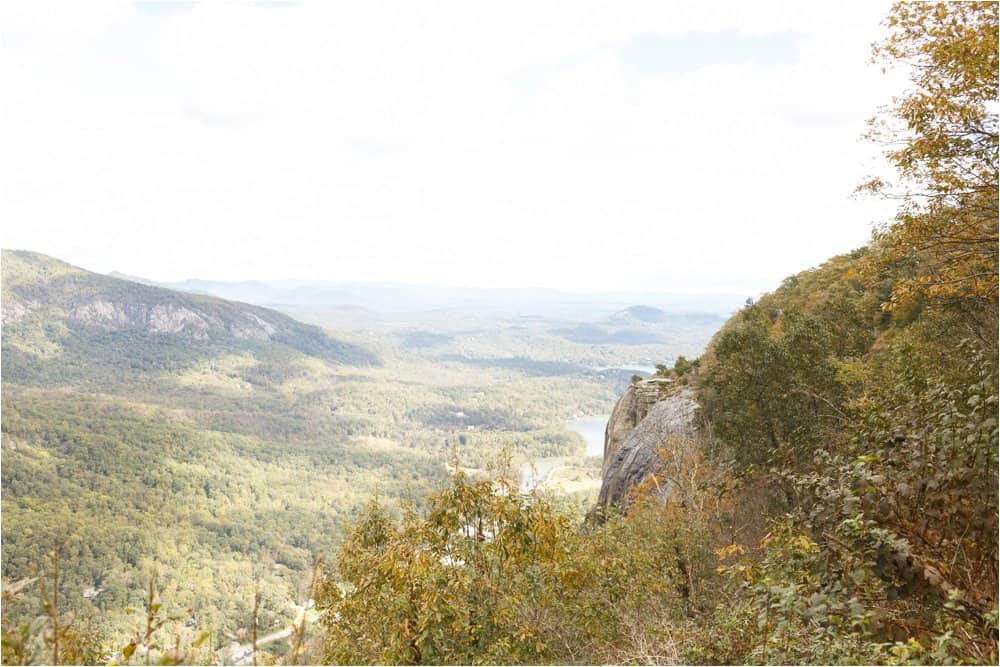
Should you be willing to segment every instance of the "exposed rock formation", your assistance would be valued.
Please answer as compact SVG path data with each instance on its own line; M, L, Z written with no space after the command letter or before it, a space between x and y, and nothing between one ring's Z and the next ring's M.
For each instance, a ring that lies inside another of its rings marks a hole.
M4 299L2 303L2 309L0 309L0 321L5 324L18 322L25 318L33 309L37 307L37 303L29 301L23 303L18 301Z
M188 308L170 303L160 304L137 303L124 301L109 301L99 299L75 306L68 313L68 319L92 326L99 326L118 329L129 328L139 328L158 333L182 333L195 338L205 338L210 327L223 327L223 321L206 313L199 314Z
M668 396L673 380L669 378L652 377L632 384L614 406L606 428L603 458L602 475L606 473L613 455L629 435L640 423L655 404Z
M600 506L620 503L632 487L646 480L650 474L656 472L659 462L658 449L674 437L691 437L695 431L695 413L698 406L691 391L686 389L648 404L648 400L658 392L663 385L650 387L649 380L631 386L616 406L615 413L623 403L625 408L634 407L634 412L626 412L616 421L614 411L608 425L605 449L604 469L599 501ZM637 417L637 423L618 446L612 437L616 430L620 433L633 415L641 415ZM663 493L669 492L669 488L664 488Z

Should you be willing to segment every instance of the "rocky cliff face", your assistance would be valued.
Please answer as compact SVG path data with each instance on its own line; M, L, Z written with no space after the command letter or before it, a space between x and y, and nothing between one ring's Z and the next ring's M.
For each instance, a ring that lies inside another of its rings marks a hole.
M130 301L96 300L73 306L67 313L68 319L88 325L118 329L140 329L156 333L177 334L198 339L208 338L211 332L226 333L240 339L265 341L273 339L278 332L278 327L254 312L227 313L225 317L209 310L172 303L146 303Z
M631 385L615 406L606 429L604 458L599 505L620 504L632 487L648 479L649 475L657 471L660 459L658 451L661 446L669 446L670 438L694 436L695 430L695 417L697 406L691 391L687 389L676 391L671 380L664 378L652 378ZM662 493L668 493L670 488L661 488Z
M614 406L606 428L602 471L602 475L606 473L612 457L624 441L646 416L652 407L671 393L673 381L668 378L653 377L632 384Z
M151 293L115 294L111 299L103 295L84 296L64 304L54 299L43 301L21 298L15 287L3 299L2 315L4 324L24 321L30 314L37 313L49 319L62 319L88 326L109 329L135 329L156 333L173 334L202 341L216 335L228 335L239 339L265 341L274 340L282 333L292 333L299 327L285 316L250 306L239 308L227 308L222 312L211 302L202 303L193 299L190 303L178 302L175 294L150 287Z

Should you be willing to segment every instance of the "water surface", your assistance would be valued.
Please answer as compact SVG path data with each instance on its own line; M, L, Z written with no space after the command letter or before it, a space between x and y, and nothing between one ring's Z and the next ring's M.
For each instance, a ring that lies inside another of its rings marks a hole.
M586 442L586 456L603 456L604 450L605 428L611 415L602 415L600 416L590 416L577 419L567 423L567 429L575 432L581 435Z
M583 437L586 443L586 456L603 456L605 428L610 415L584 417L570 421L566 424L566 428L579 434ZM521 469L521 480L520 487L522 492L527 492L532 488L544 482L553 471L575 460L579 462L578 457L568 456L540 458L524 464Z

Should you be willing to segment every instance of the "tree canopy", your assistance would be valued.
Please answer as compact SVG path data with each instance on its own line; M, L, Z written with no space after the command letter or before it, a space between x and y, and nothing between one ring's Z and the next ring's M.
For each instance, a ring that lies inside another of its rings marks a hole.
M893 8L886 22L890 36L874 47L874 60L886 67L908 67L911 87L871 121L871 138L886 146L886 155L898 172L897 184L875 179L862 187L902 199L896 220L882 229L876 247L882 251L882 260L905 266L909 273L894 286L888 308L916 299L948 304L972 300L979 308L997 300L998 86L998 4L994 2L898 3Z

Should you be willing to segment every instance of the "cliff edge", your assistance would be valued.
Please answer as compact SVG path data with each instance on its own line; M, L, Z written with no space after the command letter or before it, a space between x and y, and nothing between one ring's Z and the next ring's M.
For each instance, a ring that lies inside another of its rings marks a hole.
M634 383L616 403L606 428L602 482L598 501L600 506L621 503L631 488L647 479L650 474L657 472L660 462L658 450L672 438L693 436L696 430L695 416L698 405L691 390L685 388L677 391L671 379L654 377ZM670 488L666 487L660 490L667 494Z

